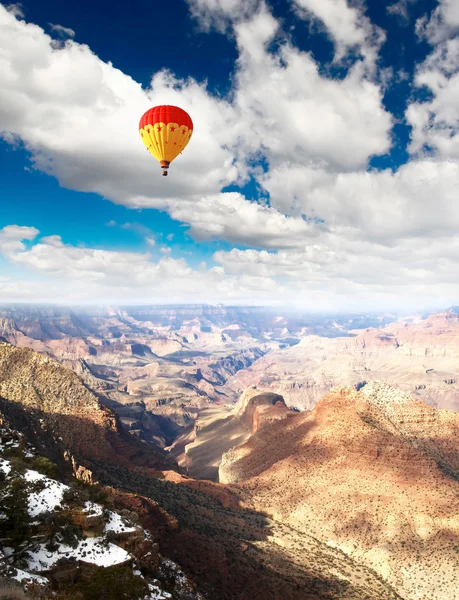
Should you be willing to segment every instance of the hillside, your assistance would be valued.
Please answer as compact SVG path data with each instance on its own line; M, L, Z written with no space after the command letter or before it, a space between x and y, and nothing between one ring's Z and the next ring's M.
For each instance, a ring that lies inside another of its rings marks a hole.
M88 389L77 375L56 362L29 349L19 349L9 344L0 342L0 409L17 429L26 431L35 444L43 445L54 459L62 464L64 458L73 463L75 470L80 466L91 469L96 460L108 465L113 464L161 469L174 468L174 462L159 447L149 446L130 435L120 423L116 413L101 404L93 392Z
M253 509L266 511L277 520L306 532L376 571L406 599L451 600L456 597L458 583L459 553L458 537L459 533L459 415L451 411L437 410L382 383L370 383L357 392L354 388L338 387L320 400L312 411L289 414L285 419L266 424L243 445L233 449L224 455L219 473L221 483L237 484L243 498Z
M253 388L250 388L243 393L235 406L231 408L223 406L214 406L201 411L196 420L193 428L185 431L168 449L190 476L201 479L217 480L219 467L222 455L232 447L240 445L247 441L250 437L262 424L269 420L283 418L289 411L282 397L276 394L263 392Z
M85 485L75 480L67 485L55 478L59 475L54 464L47 458L37 455L33 447L27 444L23 435L11 429L0 413L0 501L2 509L0 513L0 594L2 598L53 598L67 600L98 597L102 598L134 600L204 600L201 595L176 564L160 555L151 534L140 525L138 514L132 511L116 511L105 492L98 486ZM29 593L21 596L20 588Z
M172 470L159 469L164 457L124 431L111 411L101 406L94 395L76 375L55 362L32 351L1 344L1 404L9 418L42 455L53 460L66 485L71 485L74 476L88 483L88 490L99 489L90 484L97 479L117 509L137 513L140 524L158 544L160 553L177 563L189 579L195 582L202 594L210 600L249 600L260 595L265 600L326 600L400 599L393 589L370 569L363 567L339 550L330 547L305 532L276 521L262 511L249 510L239 492L227 486L186 478ZM39 547L31 552L37 561L18 566L24 572L47 577L59 552L54 546L45 559ZM278 399L269 395L262 401L248 402L242 414L252 413L252 425L259 411L277 411ZM80 547L78 541L75 552L62 547L61 551L78 560L100 554L101 549L95 541ZM64 576L65 570L60 562L56 564L56 577ZM26 461L24 467L26 473L37 468ZM55 491L61 487L51 483ZM90 496L84 500L97 501Z

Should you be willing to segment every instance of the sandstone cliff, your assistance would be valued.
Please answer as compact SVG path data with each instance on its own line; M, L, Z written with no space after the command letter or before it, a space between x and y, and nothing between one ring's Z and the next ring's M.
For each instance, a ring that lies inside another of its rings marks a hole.
M194 427L187 430L175 440L169 449L173 455L190 476L202 479L217 480L218 470L222 455L232 447L242 444L265 423L277 419L284 418L290 411L286 406L281 396L253 388L249 388L242 394L237 403L233 408L225 406L213 406L201 411L195 422Z

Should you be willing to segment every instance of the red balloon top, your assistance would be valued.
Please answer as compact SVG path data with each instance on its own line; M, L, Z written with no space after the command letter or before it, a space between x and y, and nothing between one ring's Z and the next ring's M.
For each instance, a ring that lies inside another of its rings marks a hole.
M143 129L147 125L153 125L157 123L162 123L167 124L172 123L176 123L180 126L185 125L188 129L193 130L193 123L188 113L179 107L167 105L163 105L154 107L145 112L140 121L139 129Z

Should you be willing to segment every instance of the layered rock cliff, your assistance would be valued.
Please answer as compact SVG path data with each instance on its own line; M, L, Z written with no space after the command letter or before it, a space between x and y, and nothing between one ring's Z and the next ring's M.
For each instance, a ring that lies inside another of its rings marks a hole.
M238 394L252 384L282 395L289 406L303 410L312 408L317 401L335 385L351 385L378 380L384 381L435 407L459 410L459 379L457 375L457 362L459 358L459 318L454 311L433 315L414 323L393 323L382 328L351 332L352 336L331 339L317 336L306 336L296 346L272 351L249 368L241 371L227 381L226 388Z

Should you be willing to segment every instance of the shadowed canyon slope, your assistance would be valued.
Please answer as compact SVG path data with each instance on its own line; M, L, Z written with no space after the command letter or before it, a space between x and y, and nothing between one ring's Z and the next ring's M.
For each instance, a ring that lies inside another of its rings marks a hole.
M1 409L18 429L27 428L34 433L38 441L46 441L50 449L54 445L62 451L66 451L84 466L91 466L95 460L108 464L138 465L156 469L173 468L175 462L159 448L143 443L132 436L122 427L116 414L108 408L100 404L95 395L87 388L76 374L56 362L29 349L21 349L0 341L0 401Z
M374 382L357 391L352 388L336 388L318 402L312 411L288 414L284 419L266 424L243 445L226 452L220 467L220 481L238 486L249 505L258 510L265 510L279 521L307 532L330 546L339 548L353 558L374 569L406 599L446 600L456 598L459 562L459 415L455 412L435 409L384 384Z
M200 479L217 480L219 467L222 455L233 447L241 445L249 439L263 423L276 419L282 418L290 412L281 396L273 393L266 393L250 388L243 393L237 404L233 408L216 406L203 410L199 415L192 430L187 431L179 437L169 449L174 457L190 476Z
M64 456L69 452L90 469L101 483L112 486L111 494L117 507L136 511L144 527L148 528L160 547L161 553L176 560L188 575L192 576L209 600L248 600L258 596L266 600L360 600L367 599L396 600L400 598L390 585L343 553L292 527L285 527L263 513L246 509L237 492L222 485L188 479L171 470L157 470L166 466L164 457L124 431L112 411L102 406L77 375L50 359L27 349L16 348L6 343L0 343L0 409L14 426L24 432L30 443L62 465ZM250 398L242 413L242 417L247 414L256 428L262 425L255 415L262 410L287 410L279 399L269 394L263 399Z
M313 407L316 402L335 385L352 385L381 379L437 408L459 409L459 378L457 374L457 366L459 358L459 318L454 311L429 316L424 320L414 323L402 322L389 324L383 328L354 331L354 337L329 338L314 336L304 337L299 344L291 347L272 351L247 369L240 371L228 380L226 387L239 394L251 384L282 395L288 405L302 410Z

